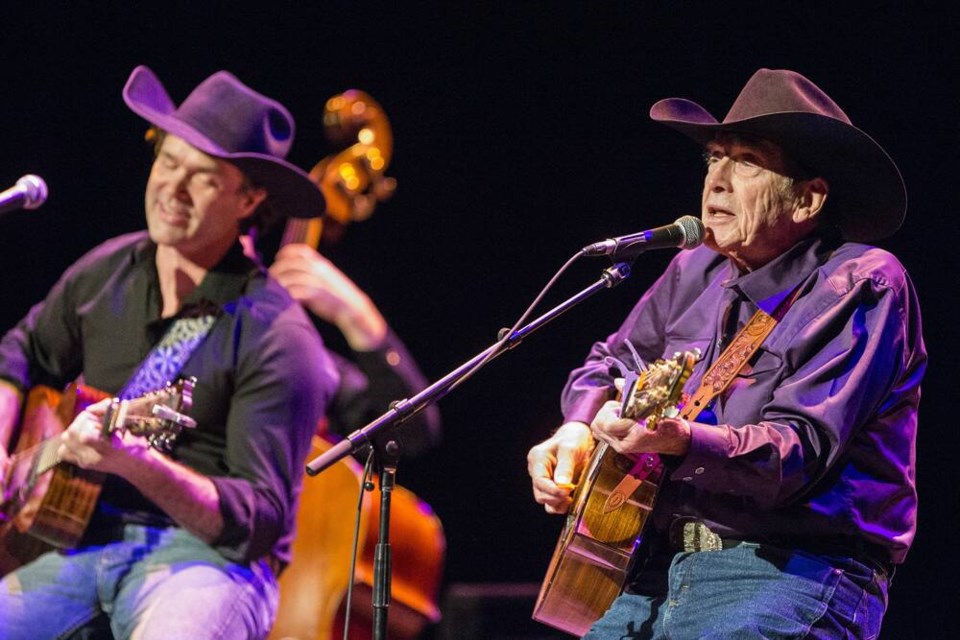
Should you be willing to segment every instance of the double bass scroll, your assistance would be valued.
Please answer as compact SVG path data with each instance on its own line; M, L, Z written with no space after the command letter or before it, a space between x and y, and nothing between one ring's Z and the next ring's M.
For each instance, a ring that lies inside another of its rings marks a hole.
M351 89L327 99L323 117L325 135L330 142L339 146L347 145L343 150L323 158L311 168L310 175L324 194L327 205L323 218L288 220L282 244L305 242L314 247L318 246L321 234L328 240L337 240L348 223L366 220L371 216L377 204L390 198L396 189L396 179L384 175L392 158L393 146L392 129L383 108L368 94L358 89Z

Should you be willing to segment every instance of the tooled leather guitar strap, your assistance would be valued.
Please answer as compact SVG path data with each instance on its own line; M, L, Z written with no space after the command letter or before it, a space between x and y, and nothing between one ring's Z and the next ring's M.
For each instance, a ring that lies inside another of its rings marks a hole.
M799 284L777 307L772 316L760 308L739 331L706 373L696 391L684 404L679 416L686 421L694 421L701 411L705 409L714 398L725 390L754 354L799 296L800 288ZM604 512L614 510L616 504L624 502L661 464L658 453L643 453L633 467L621 480L611 493L604 507Z
M680 415L683 420L692 421L706 408L713 399L727 388L754 354L799 296L799 285L777 306L772 316L759 308L746 324L740 330L705 374L695 392L685 403Z
M715 397L723 392L752 357L777 324L777 320L762 310L758 310L738 333L705 374L697 389L684 405L679 417L691 422L706 408Z

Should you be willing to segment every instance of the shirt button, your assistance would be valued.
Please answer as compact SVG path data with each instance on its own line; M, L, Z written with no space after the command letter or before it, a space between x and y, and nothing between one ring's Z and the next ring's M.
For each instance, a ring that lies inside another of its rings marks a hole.
M703 466L696 468L694 472L697 475L703 474L705 470Z
M690 476L688 476L681 479L684 480L682 481L689 482L693 480L694 479Z

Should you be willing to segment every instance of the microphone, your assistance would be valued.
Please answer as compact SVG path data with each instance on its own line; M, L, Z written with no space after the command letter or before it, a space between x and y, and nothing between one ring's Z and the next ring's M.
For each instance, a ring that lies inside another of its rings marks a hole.
M44 180L37 175L29 174L21 177L14 186L0 193L0 214L19 209L35 209L39 207L46 201L48 194L48 189Z
M671 224L640 232L612 238L586 246L580 252L585 256L610 256L614 260L632 259L641 253L652 249L673 248L692 249L702 244L704 232L702 222L696 217L688 215L680 218Z

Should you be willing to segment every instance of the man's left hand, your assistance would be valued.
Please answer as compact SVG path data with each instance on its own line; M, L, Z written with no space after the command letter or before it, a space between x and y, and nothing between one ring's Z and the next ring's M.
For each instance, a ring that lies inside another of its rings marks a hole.
M596 439L605 442L615 451L624 455L632 455L644 453L655 453L673 455L685 455L689 449L691 436L691 424L682 418L661 418L657 423L655 429L651 430L644 423L620 417L620 401L607 401L591 422L591 431Z

